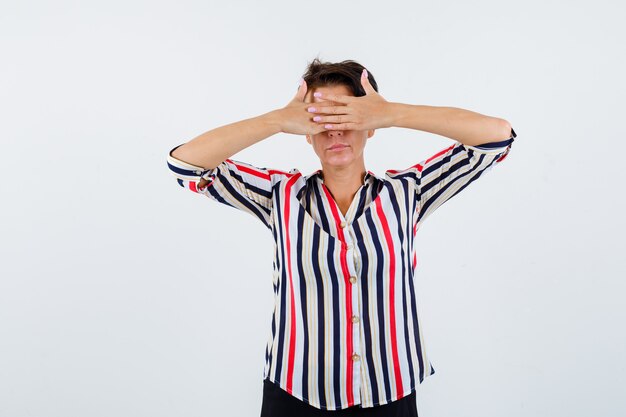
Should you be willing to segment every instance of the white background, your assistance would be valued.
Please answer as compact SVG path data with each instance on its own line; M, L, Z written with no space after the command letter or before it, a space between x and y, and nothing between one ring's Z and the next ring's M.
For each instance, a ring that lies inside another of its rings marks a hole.
M212 128L283 107L294 96L300 76L314 56L326 61L355 60L368 67L388 101L464 108L510 121L518 136L506 161L433 213L418 234L418 300L427 348L436 373L418 387L419 416L624 416L626 412L624 218L624 51L623 6L617 1L338 2L322 1L209 2L205 1L4 2L0 3L0 138L2 142L0 244L0 417L259 416L265 343L269 335L272 309L272 235L256 218L179 187L165 165L168 150ZM366 148L366 167L376 173L407 167L452 144L451 139L415 130L379 129ZM298 168L306 175L321 165L303 136L279 134L235 155L235 159L278 169Z

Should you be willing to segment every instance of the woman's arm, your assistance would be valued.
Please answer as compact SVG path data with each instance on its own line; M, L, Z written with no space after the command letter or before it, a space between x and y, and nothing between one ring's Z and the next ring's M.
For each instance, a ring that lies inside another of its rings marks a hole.
M397 102L388 102L373 88L368 79L366 70L364 70L360 80L367 95L358 97L328 94L319 94L318 99L341 103L342 106L331 106L323 107L318 104L314 113L330 115L323 116L318 120L319 124L328 125L331 130L365 130L390 127L400 127L420 130L444 136L468 146L478 146L486 143L499 142L509 139L515 135L508 121L467 110L454 107L444 107L406 104Z
M496 142L508 139L512 136L511 124L504 119L488 116L461 108L406 104L389 102L388 107L393 119L392 126L421 130L450 138L469 146L475 146L490 142Z
M223 161L242 150L281 131L280 125L275 112L270 112L265 114L215 128L202 134L182 145L172 152L172 156L188 163L208 169L214 168Z
M285 107L257 116L212 129L181 145L174 150L170 156L186 163L206 169L212 169L241 150L280 132L303 135L308 134L318 134L326 129L312 120L312 114L305 109L310 105L304 101L308 87L303 79L295 96ZM204 179L198 184L201 188L208 182Z

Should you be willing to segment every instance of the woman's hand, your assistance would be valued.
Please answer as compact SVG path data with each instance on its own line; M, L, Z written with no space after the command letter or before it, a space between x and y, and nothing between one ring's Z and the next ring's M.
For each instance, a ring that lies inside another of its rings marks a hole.
M322 94L321 92L317 92L313 95L318 98L344 104L339 106L323 106L323 102L315 103L315 113L317 116L314 121L328 130L366 130L389 127L393 127L393 117L392 104L384 99L372 86L369 81L366 70L364 69L361 76L361 83L366 93L365 96L358 97L343 95Z
M307 89L306 81L302 80L302 84L299 87L296 95L285 107L271 112L280 128L281 132L302 135L314 135L328 130L322 125L313 121L314 114L307 110L311 105L311 103L306 103L305 100ZM318 106L322 104L330 106L334 103L329 101L325 101L314 104Z

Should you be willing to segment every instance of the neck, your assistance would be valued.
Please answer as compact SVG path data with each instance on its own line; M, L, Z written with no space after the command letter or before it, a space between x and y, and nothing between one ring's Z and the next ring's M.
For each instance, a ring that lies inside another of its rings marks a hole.
M364 179L367 172L362 160L361 163L346 167L324 166L320 175L326 188L328 188L336 199L351 200L354 195L357 191L364 183Z

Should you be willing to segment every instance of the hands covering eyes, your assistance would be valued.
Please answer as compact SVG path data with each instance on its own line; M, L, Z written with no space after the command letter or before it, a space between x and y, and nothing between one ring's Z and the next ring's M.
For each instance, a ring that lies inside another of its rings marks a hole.
M275 111L278 117L281 132L306 135L319 133L329 130L368 130L392 126L390 103L374 90L368 79L366 69L361 76L361 83L366 93L365 96L358 97L347 95L324 94L318 91L313 96L323 101L311 103L304 102L307 90L307 84L303 79L296 95L286 107Z

